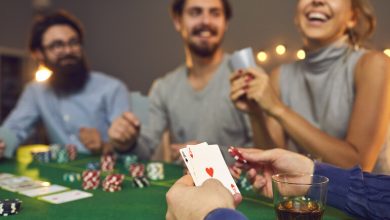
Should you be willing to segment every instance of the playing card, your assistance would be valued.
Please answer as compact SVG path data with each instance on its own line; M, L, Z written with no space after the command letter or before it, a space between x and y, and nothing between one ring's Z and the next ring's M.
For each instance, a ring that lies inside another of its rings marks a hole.
M0 180L6 179L10 178L15 176L14 175L7 173L0 173Z
M86 198L94 196L93 195L93 194L79 190L70 190L72 191L68 191L52 195L45 196L41 197L38 198L47 202L55 204L59 204L77 200Z
M40 196L49 194L66 190L69 188L63 186L57 185L50 185L52 186L47 186L34 189L27 190L20 192L22 194L27 196L32 197Z
M202 185L204 181L211 178L215 178L219 180L232 194L240 193L230 172L222 155L218 145L207 145L209 146L197 147L189 147L189 151L191 151L193 155L192 165L194 169L194 173L196 173L196 178L195 176L196 181L194 181L196 186Z
M246 69L250 67L255 67L257 66L255 60L253 56L253 52L252 48L248 47L234 52L231 56L229 62L229 64L232 70L235 71L239 70L240 69Z
M198 147L207 146L207 143L205 142L202 143L197 145L187 145L186 147L179 150L184 162L186 162L185 163L190 174L193 178L195 184L197 184L196 173L194 172L194 168L192 164L193 159L193 153L191 152L189 147Z

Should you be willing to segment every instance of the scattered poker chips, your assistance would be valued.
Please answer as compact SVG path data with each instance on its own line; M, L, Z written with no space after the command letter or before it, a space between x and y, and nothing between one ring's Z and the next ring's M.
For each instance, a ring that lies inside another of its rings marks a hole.
M68 155L70 161L72 161L76 159L77 157L77 149L75 145L73 144L67 144L65 148L66 148Z
M136 164L131 164L129 168L129 172L131 177L140 177L144 176L145 167L144 164L140 163L134 163Z
M150 184L147 178L143 176L139 177L134 177L133 180L133 185L138 188L143 188L149 186Z
M0 216L7 216L17 214L21 209L21 205L22 201L18 199L3 199L1 200L0 201Z
M106 177L103 182L102 185L103 190L107 192L114 192L122 190L122 186L121 186L124 179L124 175L122 174L113 174L106 176Z
M100 171L98 170L87 170L82 173L82 188L85 190L91 190L96 189L99 187L100 181Z
M70 173L64 173L63 176L63 180L67 182L73 182L80 181L81 179L81 175L78 173L72 172L68 172Z
M230 154L236 161L241 163L246 164L248 163L247 160L244 159L240 151L237 149L231 146L228 151Z
M163 180L164 178L164 168L163 163L157 162L153 162L148 164L147 164L146 168L147 172L147 177L151 180Z
M114 166L115 166L116 159L113 154L106 154L101 157L101 170L104 172L110 172L114 170Z

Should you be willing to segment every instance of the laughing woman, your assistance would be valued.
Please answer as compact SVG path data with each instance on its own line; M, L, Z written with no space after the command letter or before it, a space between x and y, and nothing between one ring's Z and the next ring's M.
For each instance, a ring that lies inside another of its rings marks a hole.
M378 52L364 49L361 46L372 33L375 27L375 17L369 0L297 0L295 21L302 37L307 56L304 60L283 65L275 70L269 75L256 69L249 69L236 72L231 79L231 98L238 108L249 113L256 138L256 144L265 148L269 146L285 146L289 149L304 154L309 154L326 162L342 167L348 168L360 164L365 171L390 174L390 147L388 147L388 134L390 118L390 59Z

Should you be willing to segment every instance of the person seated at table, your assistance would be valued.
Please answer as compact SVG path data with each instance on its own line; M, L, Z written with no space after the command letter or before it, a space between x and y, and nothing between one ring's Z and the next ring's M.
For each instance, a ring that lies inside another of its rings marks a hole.
M273 149L264 151L259 149L245 149L241 148L240 150L244 159L250 163L250 168L248 172L248 176L252 181L254 188L263 195L268 197L272 197L272 175L280 173L294 173L298 172L324 176L329 177L327 201L327 204L343 211L352 216L363 219L389 219L390 213L389 205L390 203L390 176L382 175L377 175L363 172L358 166L348 170L343 169L324 163L312 160L300 154L282 149ZM187 175L177 181L166 194L166 198L168 207L166 216L168 220L179 219L204 219L208 220L219 219L247 219L242 214L234 210L235 206L243 199L237 194L233 196L218 180L212 179L208 180L200 187L194 186L191 176Z
M37 17L32 27L29 48L34 58L53 72L47 82L32 82L27 85L18 101L16 106L2 124L0 135L2 141L0 145L0 156L12 157L16 148L27 139L29 135L34 129L37 122L42 121L51 143L62 144L75 144L78 151L88 153L99 153L110 149L108 142L108 129L113 120L129 109L128 90L123 83L111 76L89 69L83 47L84 41L84 31L79 21L67 12L59 11L52 14ZM11 144L6 140L16 140Z
M290 150L312 156L323 161L345 168L349 168L356 164L360 164L365 171L386 174L390 174L390 147L388 147L388 137L390 114L390 59L380 52L364 49L360 47L373 31L375 26L375 18L370 1L358 0L298 0L297 5L295 20L303 39L304 47L307 54L306 59L283 65L272 72L270 76L255 69L249 69L237 72L231 77L231 97L238 108L244 111L251 112L251 120L257 124L253 126L256 145L266 148L272 146L285 146ZM253 79L247 80L249 74Z
M233 144L240 146L253 146L250 121L244 113L235 108L229 97L230 88L229 79L231 71L228 66L228 56L223 50L222 43L232 12L231 6L227 0L173 0L171 6L172 16L174 25L184 42L186 62L165 76L155 81L151 89L149 97L150 102L149 117L149 123L142 126L140 137L134 127L133 114L124 114L115 121L109 131L110 138L118 145L128 149L132 148L133 152L144 158L148 158L161 142L164 131L169 131L173 160L179 158L179 149L189 144L205 142L222 146L222 152L226 157L228 145Z

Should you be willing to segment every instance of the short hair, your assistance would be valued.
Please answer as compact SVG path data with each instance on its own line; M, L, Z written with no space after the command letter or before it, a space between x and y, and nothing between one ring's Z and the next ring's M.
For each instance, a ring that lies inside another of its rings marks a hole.
M173 15L182 16L183 11L186 0L173 0L172 4L171 5L171 12ZM221 0L224 10L225 19L228 20L229 20L232 18L233 14L232 8L228 0Z
M84 31L81 22L75 17L64 10L60 10L50 14L44 15L40 15L36 17L32 26L30 39L29 42L29 47L30 51L43 50L42 40L44 33L51 27L55 25L68 25L77 32L79 39L82 45L84 38Z
M347 31L351 44L358 46L364 44L367 39L372 35L376 27L376 18L375 14L374 9L370 1L371 0L352 0L352 9L356 17L357 22L355 26Z

